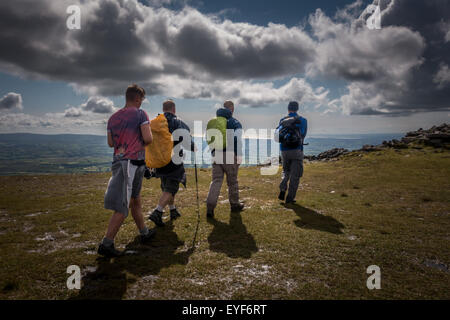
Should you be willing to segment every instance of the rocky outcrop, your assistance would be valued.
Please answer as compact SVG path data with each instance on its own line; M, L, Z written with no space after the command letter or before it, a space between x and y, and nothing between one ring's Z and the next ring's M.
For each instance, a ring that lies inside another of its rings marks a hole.
M360 149L355 151L359 153L366 152L370 152L381 151L388 148L399 149L415 148L420 149L427 145L436 148L443 148L450 149L450 125L445 123L439 126L434 126L427 130L420 129L416 131L409 132L400 140L394 139L390 141L385 141L381 144L376 146L372 145L365 145ZM335 148L330 150L323 152L318 155L306 156L304 158L310 161L327 161L332 159L336 159L345 154L350 153L347 149Z
M382 148L389 148L400 149L404 149L408 148L408 143L402 140L403 141L400 141L396 139L389 141L383 141L383 143L381 145Z
M318 160L323 161L332 159L337 158L342 155L346 154L350 152L349 150L342 148L336 148L323 152L318 155L305 156L304 158L310 161L314 161Z
M370 145L364 145L359 151L369 152L380 151L381 151L381 148L376 146Z
M420 149L424 146L430 146L436 148L445 148L450 149L450 125L445 123L439 126L434 126L427 130L420 129L416 131L408 132L401 140L383 141L381 147L385 148L404 149L411 147Z
M428 130L425 131L420 129L417 131L407 133L406 137L402 139L406 143L414 143L414 142L423 144L437 148L445 148L450 146L450 125L446 124L443 124L439 126L434 126Z

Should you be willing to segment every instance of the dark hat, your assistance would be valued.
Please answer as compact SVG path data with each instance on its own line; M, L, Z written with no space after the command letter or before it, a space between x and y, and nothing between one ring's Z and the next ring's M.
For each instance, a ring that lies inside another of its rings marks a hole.
M299 109L299 105L297 101L291 101L290 103L289 101L288 110L291 111L298 111Z

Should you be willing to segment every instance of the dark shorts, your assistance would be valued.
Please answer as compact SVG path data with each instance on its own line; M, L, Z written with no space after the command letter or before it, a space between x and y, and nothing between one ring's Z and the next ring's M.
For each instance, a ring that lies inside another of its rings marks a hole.
M171 193L174 197L177 192L178 192L180 183L178 180L171 178L165 177L161 177L161 188L163 192L166 192Z

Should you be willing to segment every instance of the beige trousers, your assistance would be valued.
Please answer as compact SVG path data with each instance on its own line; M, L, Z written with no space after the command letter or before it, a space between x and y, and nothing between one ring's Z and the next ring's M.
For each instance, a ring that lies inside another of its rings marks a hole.
M226 174L227 183L228 187L228 193L230 205L238 205L239 203L238 175L239 164L236 160L234 164L219 164L213 163L212 168L212 181L210 185L209 192L207 198L207 207L213 209L216 207L221 188L223 182L224 174Z

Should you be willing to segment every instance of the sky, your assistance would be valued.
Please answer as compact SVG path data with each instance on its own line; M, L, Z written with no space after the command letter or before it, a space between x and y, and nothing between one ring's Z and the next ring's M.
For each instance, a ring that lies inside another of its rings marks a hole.
M235 117L242 122L244 129L273 129L286 113L289 101L296 100L300 105L300 114L308 119L309 134L401 133L450 121L450 0L364 0L312 1L282 0L275 1L201 0L2 0L0 6L0 133L27 132L53 134L62 133L105 134L107 119L124 104L124 92L129 84L136 83L145 88L148 97L142 107L152 118L161 112L162 102L169 97L176 102L178 115L193 128L194 121L202 121L203 127L225 100L235 101ZM66 12L71 4L80 8L80 29L68 28L68 22L74 22L73 11ZM380 28L370 28L367 22L376 6L380 11Z

